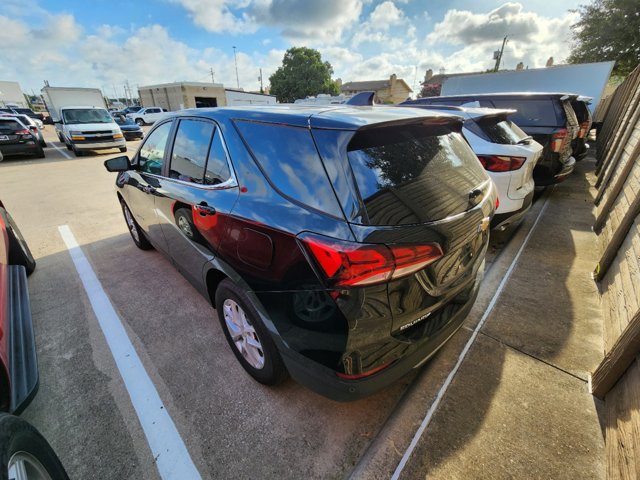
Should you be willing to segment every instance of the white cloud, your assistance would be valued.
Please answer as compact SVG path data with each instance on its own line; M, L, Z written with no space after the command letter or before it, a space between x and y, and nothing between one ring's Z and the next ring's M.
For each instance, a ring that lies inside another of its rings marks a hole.
M250 16L245 11L238 15L234 14L233 9L238 10L247 7L250 2L246 1L214 0L173 0L173 2L179 4L185 8L196 26L201 27L210 32L219 33L227 32L236 33L253 33L257 28Z
M366 21L359 25L352 38L351 43L353 46L357 47L366 42L384 45L385 48L404 48L415 40L415 35L416 29L406 17L402 11L390 0L386 0L375 7Z
M347 29L358 22L364 2L360 0L326 0L320 1L298 0L256 0L250 9L253 17L260 24L281 29L281 34L285 37L292 40L309 40L317 43L336 44L341 42L343 33Z

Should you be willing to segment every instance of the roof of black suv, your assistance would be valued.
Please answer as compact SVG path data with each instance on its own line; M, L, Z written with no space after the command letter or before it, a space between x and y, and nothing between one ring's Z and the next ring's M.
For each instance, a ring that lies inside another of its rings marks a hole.
M386 123L419 123L458 126L463 119L459 116L425 110L386 106L375 106L359 107L344 105L326 105L322 106L282 104L281 105L202 108L189 109L171 113L176 116L204 116L215 119L238 120L249 120L305 127L354 130L371 125L378 125Z
M495 98L507 98L516 97L520 98L525 97L567 97L567 99L573 99L578 97L577 94L566 92L497 92L493 93L474 93L451 95L446 95L435 97L427 97L422 99L410 100L402 103L407 104L440 99L445 99L452 98L450 99L473 97L486 98L490 97Z

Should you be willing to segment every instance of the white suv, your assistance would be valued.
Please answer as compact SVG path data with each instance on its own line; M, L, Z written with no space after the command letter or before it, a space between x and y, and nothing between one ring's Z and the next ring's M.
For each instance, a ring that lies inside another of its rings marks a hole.
M147 124L152 124L164 116L167 112L167 110L159 107L146 107L141 109L136 112L127 114L127 117L132 119L140 126Z
M412 107L425 108L445 113L458 115L464 118L463 134L481 163L497 187L499 198L499 204L490 226L502 230L521 219L531 206L534 194L533 170L542 155L543 146L534 140L507 118L517 110L444 106L421 106L412 105Z

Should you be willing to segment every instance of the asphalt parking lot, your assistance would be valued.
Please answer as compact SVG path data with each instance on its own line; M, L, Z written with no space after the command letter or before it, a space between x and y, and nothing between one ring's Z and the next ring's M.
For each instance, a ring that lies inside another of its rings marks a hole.
M23 415L45 435L60 457L71 478L159 478L154 457L101 328L58 228L66 225L76 239L110 301L202 478L342 478L349 476L394 411L416 376L426 390L425 397L433 396L440 384L428 380L448 374L469 334L462 332L428 364L428 377L418 370L389 388L363 400L347 404L330 401L289 380L275 389L262 386L245 374L226 343L212 308L163 256L154 251L140 252L131 241L114 191L114 175L106 172L102 162L121 153L108 153L77 158L58 141L51 125L44 131L49 144L45 159L7 158L0 165L0 189L2 199L18 223L39 264L29 282L40 369L40 391ZM504 235L495 235L487 262L487 271L508 240ZM140 142L128 142L129 156L133 154Z

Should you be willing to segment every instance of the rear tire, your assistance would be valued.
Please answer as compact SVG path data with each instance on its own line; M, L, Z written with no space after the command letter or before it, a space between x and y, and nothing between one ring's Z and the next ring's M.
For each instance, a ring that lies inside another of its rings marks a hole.
M42 146L40 146L35 155L36 158L45 158L45 154L43 149Z
M288 374L279 352L269 332L260 319L259 315L244 291L229 279L224 279L219 285L216 291L215 300L216 311L226 338L234 354L244 369L257 381L266 385L277 385L287 378Z
M137 247L142 250L149 250L153 248L152 244L149 241L146 237L144 233L135 219L132 214L125 202L121 200L121 205L126 222L132 239Z
M70 480L62 464L52 448L41 434L30 424L18 417L4 413L0 413L0 479L17 478L16 470L24 468L29 478L47 478L43 475L44 471L51 479L60 480Z

